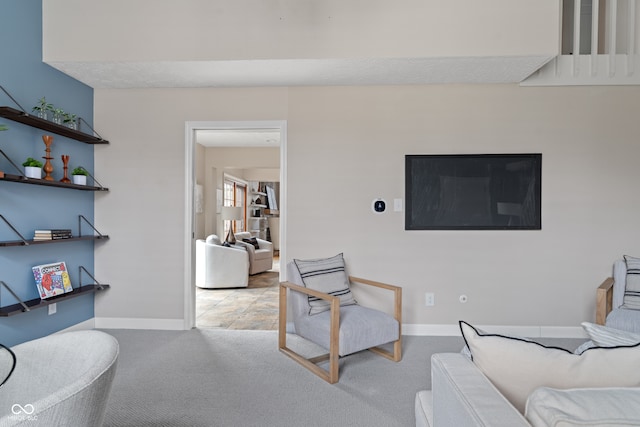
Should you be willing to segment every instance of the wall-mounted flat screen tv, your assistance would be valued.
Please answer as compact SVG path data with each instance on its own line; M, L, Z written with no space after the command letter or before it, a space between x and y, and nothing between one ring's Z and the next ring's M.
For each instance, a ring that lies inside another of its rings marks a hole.
M541 229L541 154L457 154L453 155L405 155L405 230L536 230Z

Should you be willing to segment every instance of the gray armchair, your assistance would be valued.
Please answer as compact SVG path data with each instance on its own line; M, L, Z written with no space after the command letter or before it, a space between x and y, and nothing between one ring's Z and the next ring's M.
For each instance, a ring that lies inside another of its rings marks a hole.
M627 263L624 258L614 262L612 277L609 277L598 287L596 297L596 323L618 329L640 334L640 307L625 303L625 293L633 294L637 292L628 292L627 285ZM631 262L639 262L635 258L629 257ZM634 274L633 270L630 274Z
M115 338L103 332L90 330L70 332L52 335L15 346L11 349L15 355L16 360L15 369L5 384L0 387L0 426L20 426L24 425L93 427L102 425L119 353L119 346ZM13 362L9 352L0 348L0 371L3 375L0 381L7 375Z
M288 282L281 282L279 298L279 350L332 385L339 381L339 357L346 356L366 349L398 363L401 359L401 331L402 291L400 287L349 276L347 281L364 285L388 290L393 293L394 311L393 316L378 310L367 308L357 304L340 305L340 297L325 293L306 287L298 269L294 263L288 263L287 268ZM293 321L296 334L328 350L329 354L307 359L287 346L286 324L287 320L287 293L289 294ZM330 309L316 314L311 314L309 296L326 301L330 304ZM393 343L393 352L388 351L378 346ZM316 364L329 360L328 371Z
M249 274L252 275L273 269L273 245L271 242L261 239L255 239L258 245L257 249L253 244L242 241L245 239L251 239L251 235L250 232L235 232L236 244L244 246L249 254Z

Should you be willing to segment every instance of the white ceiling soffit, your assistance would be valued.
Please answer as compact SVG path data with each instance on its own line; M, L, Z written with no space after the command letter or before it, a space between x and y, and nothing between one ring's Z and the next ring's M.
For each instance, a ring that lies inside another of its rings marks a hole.
M279 147L280 143L280 129L227 129L223 130L213 129L200 129L195 131L195 143L208 147Z
M552 56L534 56L480 57L362 59L247 60L231 61L175 61L139 62L47 62L52 66L94 88L142 88L295 86L440 84L451 83L519 83L549 61Z

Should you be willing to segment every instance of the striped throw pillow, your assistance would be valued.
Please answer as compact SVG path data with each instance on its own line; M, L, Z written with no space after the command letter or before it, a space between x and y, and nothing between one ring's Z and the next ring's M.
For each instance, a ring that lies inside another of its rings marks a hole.
M626 275L625 292L623 300L623 307L629 309L640 309L640 258L637 258L625 255L624 258L626 265L627 271Z
M581 324L583 328L587 333L592 341L599 347L628 346L637 345L640 341L640 335L634 333L608 327L587 322L582 322Z
M345 270L345 265L342 252L334 257L321 259L303 260L294 259L294 262L299 272L305 287L335 296L339 297L341 306L357 304L350 290L348 277ZM309 308L309 314L314 315L325 311L330 310L330 303L325 300L311 296L308 297Z

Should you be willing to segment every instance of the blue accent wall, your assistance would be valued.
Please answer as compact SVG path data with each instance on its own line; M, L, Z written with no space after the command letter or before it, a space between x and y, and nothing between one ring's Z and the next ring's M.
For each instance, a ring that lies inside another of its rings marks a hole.
M2 6L0 32L0 83L29 114L41 97L45 96L47 101L68 112L76 114L92 125L93 119L93 89L56 70L42 62L42 0L4 0ZM94 192L23 184L0 181L0 213L26 238L32 238L34 229L43 228L71 228L76 235L78 229L78 215L82 214L93 223L94 211ZM74 288L79 284L79 265L92 272L94 268L94 242L79 241L20 247L0 247L0 280L6 282L24 301L39 297L30 267L36 265L59 261L66 261ZM57 313L49 316L47 306L9 317L0 317L0 344L13 345L53 333L94 317L94 300L91 294L56 303ZM41 138L47 132L1 118L0 124L8 125L10 130L0 132L0 149L19 166L29 156L39 159L45 155L45 146ZM93 146L53 134L52 154L54 170L53 177L57 180L63 177L62 154L70 155L69 169L81 165L93 173ZM0 221L0 241L18 239L10 228ZM0 289L0 306L12 305L18 302L4 289ZM15 174L15 169L0 155L0 171ZM0 93L0 105L18 108L5 93ZM83 275L83 285L92 282L89 277ZM84 225L82 234L89 234L91 230ZM69 49L73 49L74 41L69 40Z

